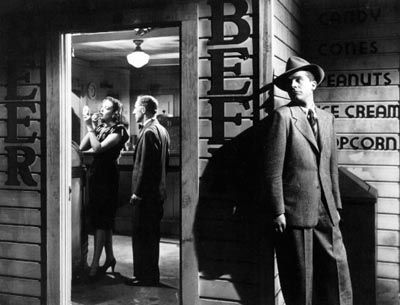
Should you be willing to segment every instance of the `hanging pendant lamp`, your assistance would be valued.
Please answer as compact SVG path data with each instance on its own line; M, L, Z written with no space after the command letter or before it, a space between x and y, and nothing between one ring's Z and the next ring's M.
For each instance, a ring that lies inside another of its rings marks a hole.
M127 60L129 64L136 68L140 68L147 64L149 62L150 56L142 50L140 46L143 42L143 40L133 40L136 46L135 50L131 53L127 55Z

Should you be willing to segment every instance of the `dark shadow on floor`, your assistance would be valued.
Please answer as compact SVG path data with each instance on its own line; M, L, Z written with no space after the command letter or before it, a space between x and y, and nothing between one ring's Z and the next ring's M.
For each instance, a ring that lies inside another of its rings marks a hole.
M263 139L269 124L269 120L265 119L256 126L248 129L233 139L225 143L218 151L214 152L206 167L200 180L200 195L195 217L195 223L194 227L196 251L201 274L200 289L203 297L210 298L223 298L236 301L246 305L273 304L273 254L270 235L270 226L267 205L264 199L263 172Z

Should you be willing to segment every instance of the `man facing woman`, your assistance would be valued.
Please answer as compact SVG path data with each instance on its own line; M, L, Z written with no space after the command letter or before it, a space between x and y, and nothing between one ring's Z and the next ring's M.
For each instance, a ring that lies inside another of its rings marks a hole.
M94 156L89 175L89 213L92 227L94 230L94 248L93 257L89 273L89 278L93 280L110 268L114 271L116 260L113 252L112 239L112 232L117 208L118 196L119 174L117 165L117 161L123 148L129 137L127 131L122 123L122 105L120 101L112 97L107 97L102 101L102 105L99 113L91 115L86 106L83 112L83 118L87 129L87 133L82 140L80 146L80 150L92 152ZM103 248L105 248L106 258L104 265L100 267L99 262Z

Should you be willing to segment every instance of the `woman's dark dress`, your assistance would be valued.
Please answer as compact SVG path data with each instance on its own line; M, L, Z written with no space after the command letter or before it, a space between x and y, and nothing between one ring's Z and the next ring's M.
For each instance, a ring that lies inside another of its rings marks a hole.
M119 172L117 166L117 160L120 155L120 153L129 137L126 130L122 124L115 125L111 127L108 127L104 124L100 124L95 130L96 137L101 143L109 134L116 133L121 135L121 139L118 144L103 152L94 154L94 159L90 169L89 186L89 209L92 228L97 229L109 230L113 229L115 216L117 208L118 200Z

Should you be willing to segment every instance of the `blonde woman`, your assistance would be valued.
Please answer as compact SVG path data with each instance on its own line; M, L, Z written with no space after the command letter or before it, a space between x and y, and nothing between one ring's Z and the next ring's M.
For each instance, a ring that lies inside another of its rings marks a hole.
M121 121L122 115L122 105L120 101L112 97L106 97L102 102L102 106L99 113L91 115L88 108L84 109L83 118L86 124L87 132L80 145L80 149L84 151L89 151L94 153L94 159L90 169L89 184L89 213L92 227L94 231L94 249L92 262L90 267L89 276L89 280L97 280L101 274L105 273L110 266L113 272L116 264L116 260L113 252L112 241L112 234L117 206L118 196L119 174L117 166L117 161L123 148L125 143L129 138L127 131ZM106 257L105 264L99 268L99 262L103 248L105 248Z

